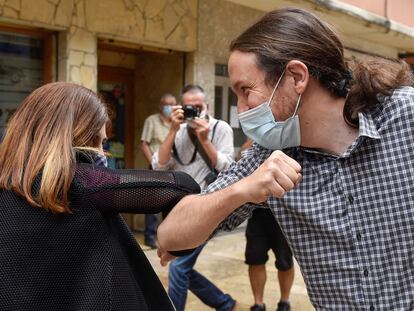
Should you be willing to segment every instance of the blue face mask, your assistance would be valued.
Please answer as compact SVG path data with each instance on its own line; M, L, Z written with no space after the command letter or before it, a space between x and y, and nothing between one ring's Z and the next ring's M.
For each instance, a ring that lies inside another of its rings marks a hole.
M271 150L281 150L286 148L295 147L300 145L300 124L297 112L300 103L301 95L299 96L293 116L284 121L277 122L274 117L270 105L276 90L284 74L284 71L277 82L269 100L254 108L238 114L239 119L244 133L255 142L264 147Z
M162 113L166 118L167 116L167 118L171 116L172 110L172 106L170 105L164 105L162 108Z

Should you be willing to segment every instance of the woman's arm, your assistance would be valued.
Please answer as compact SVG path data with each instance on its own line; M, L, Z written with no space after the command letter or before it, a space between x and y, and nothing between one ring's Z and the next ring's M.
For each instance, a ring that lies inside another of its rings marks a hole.
M87 165L79 165L76 172L75 177L78 184L80 184L86 200L88 200L99 210L104 214L127 213L138 213L142 214L151 213L168 212L180 199L189 194L199 193L200 189L199 186L189 175L182 172L138 170L115 170Z

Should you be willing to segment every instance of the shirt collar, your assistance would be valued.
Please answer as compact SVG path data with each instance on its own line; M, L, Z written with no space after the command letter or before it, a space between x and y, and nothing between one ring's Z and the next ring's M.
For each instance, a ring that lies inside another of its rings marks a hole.
M358 147L365 138L374 139L379 139L381 138L371 114L363 113L358 113L359 127L359 132L358 136L352 143L344 153L343 155L339 156L334 155L315 149L300 147L298 148L308 153L323 154L323 155L335 158L346 158L350 156Z
M381 138L371 114L364 113L358 113L359 127L359 135L348 148L345 152L340 158L346 158L350 156L366 138L371 139L379 139Z
M359 137L361 136L365 136L374 139L379 139L381 138L373 119L371 114L361 113L358 114L359 120Z

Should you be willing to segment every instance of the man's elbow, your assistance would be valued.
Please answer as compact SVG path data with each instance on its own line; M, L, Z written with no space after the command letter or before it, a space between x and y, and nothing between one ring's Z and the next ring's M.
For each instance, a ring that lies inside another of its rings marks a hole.
M168 250L171 242L169 239L168 234L166 234L166 229L163 221L158 227L157 230L157 240L160 247L165 250Z

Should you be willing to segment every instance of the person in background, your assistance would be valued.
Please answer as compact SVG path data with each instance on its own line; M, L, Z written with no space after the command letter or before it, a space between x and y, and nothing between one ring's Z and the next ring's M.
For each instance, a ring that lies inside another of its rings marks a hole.
M153 114L146 118L142 131L140 148L145 157L145 158L151 170L151 161L153 153L157 151L169 132L171 121L171 116L172 108L176 103L176 99L171 93L166 93L161 97L158 109L160 109L158 113ZM157 215L153 214L145 214L144 244L154 249L156 248Z
M268 251L271 249L276 257L275 266L278 271L278 279L280 288L281 296L277 306L277 311L291 311L289 300L290 293L294 279L294 275L293 256L289 246L278 224L270 210L264 209L255 209L252 214L252 217L248 219L245 235L246 237L245 262L248 266L249 279L254 299L254 305L250 307L250 311L266 311L266 306L263 299L267 276L265 263L269 260ZM239 158L245 150L251 148L253 143L252 139L248 138L241 147Z
M190 176L181 172L156 172L145 170L113 170L105 167L106 161L102 145L106 137L105 125L108 121L108 114L105 106L93 91L73 83L58 82L45 85L33 91L20 105L8 125L4 139L0 147L0 289L2 310L98 310L175 311L162 285L141 249L119 213L142 213L167 212L183 195L199 192L199 186Z
M252 216L248 221L246 229L246 239L245 262L248 266L249 279L254 299L254 305L249 309L252 311L266 311L266 306L263 299L265 286L267 277L266 268L266 263L269 259L268 252L271 249L276 257L275 266L278 271L278 278L281 294L276 311L290 311L289 295L294 281L294 275L293 256L288 244L282 232L271 211L267 209L258 208L253 211Z
M203 190L217 177L216 173L227 169L234 160L233 131L226 122L215 119L209 115L204 91L199 85L188 85L183 88L181 95L182 106L174 106L171 118L171 125L169 133L157 152L152 156L152 167L157 170L172 170L186 172L195 179ZM180 257L170 264L168 293L178 311L183 311L186 303L188 289L192 291L203 303L219 311L235 310L236 302L230 295L225 294L210 281L194 269L197 259L205 244L195 249L191 254Z
M414 77L409 65L402 61L379 58L348 61L344 56L344 47L335 31L315 14L299 8L286 8L269 12L235 39L230 45L229 70L230 81L238 100L237 106L242 129L255 143L248 151L200 195L191 195L181 200L158 228L159 254L163 264L170 259L169 250L195 247L204 243L217 230L231 230L247 219L257 207L270 209L280 226L301 269L310 299L316 310L344 310L363 311L413 310L414 302L414 121Z

